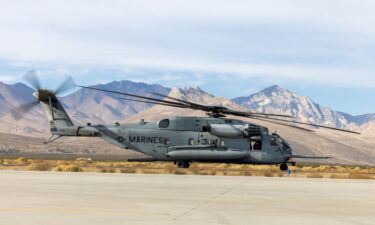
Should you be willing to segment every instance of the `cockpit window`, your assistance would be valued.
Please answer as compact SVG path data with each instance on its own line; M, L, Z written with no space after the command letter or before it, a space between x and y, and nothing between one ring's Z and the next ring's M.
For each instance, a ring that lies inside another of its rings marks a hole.
M270 145L275 146L279 145L278 144L277 141L277 137L271 136L270 141Z
M161 128L168 128L169 127L170 121L169 119L164 119L160 121L159 120L158 127Z

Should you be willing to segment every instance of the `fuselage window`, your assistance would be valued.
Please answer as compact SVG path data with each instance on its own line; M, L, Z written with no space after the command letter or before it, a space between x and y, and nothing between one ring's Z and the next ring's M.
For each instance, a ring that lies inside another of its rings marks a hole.
M262 148L262 141L260 140L256 140L258 141L254 141L253 148L253 150L261 150Z
M207 145L208 144L208 140L206 139L202 139L202 143L203 145Z
M224 140L220 140L219 144L220 142L220 146L225 146Z
M161 128L168 128L169 127L170 121L169 119L164 119L160 121L159 120L158 127Z
M188 143L188 145L194 145L194 139L193 138L189 138Z

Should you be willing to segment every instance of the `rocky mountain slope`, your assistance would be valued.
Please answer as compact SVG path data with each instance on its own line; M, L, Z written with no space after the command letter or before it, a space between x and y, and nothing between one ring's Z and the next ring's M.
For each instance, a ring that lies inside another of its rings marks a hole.
M6 84L0 81L0 117L2 117L10 113L11 110L16 107L22 104L35 100L34 96L32 95L33 91L34 90L22 83L18 83L11 85Z
M122 100L118 98L129 98L129 97L108 93L85 89L81 89L66 97L62 98L62 100L68 112L77 123L84 123L88 122L95 123L107 124L116 122L151 107L152 105L147 103L128 101ZM122 92L150 97L156 97L150 93L154 92L166 95L170 92L170 89L155 84L151 85L143 83L139 83L128 81L115 81L106 84L93 86L94 87L107 90Z
M369 114L358 116L354 116L344 113L335 111L327 107L322 106L316 103L307 96L303 96L282 88L282 87L276 85L265 89L259 92L246 97L239 97L231 100L234 102L246 108L254 111L270 113L279 113L291 115L302 121L320 124L341 128L351 125L357 126L359 127L371 121L375 121L375 114Z

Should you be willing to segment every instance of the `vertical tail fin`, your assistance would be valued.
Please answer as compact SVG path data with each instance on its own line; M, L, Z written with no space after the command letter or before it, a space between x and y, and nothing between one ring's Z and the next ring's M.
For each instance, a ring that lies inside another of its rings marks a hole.
M41 104L46 117L49 123L52 132L58 130L59 128L75 126L74 125L72 121L66 112L61 103L53 92L49 90L39 90L39 91L35 93L35 95L38 99Z

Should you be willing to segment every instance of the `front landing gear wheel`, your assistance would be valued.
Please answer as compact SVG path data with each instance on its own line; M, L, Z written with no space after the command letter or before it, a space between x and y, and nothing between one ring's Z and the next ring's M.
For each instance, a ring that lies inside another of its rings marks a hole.
M177 164L178 168L189 168L190 164L188 161L178 161Z
M287 171L288 169L288 165L284 163L280 165L280 170L283 171Z

